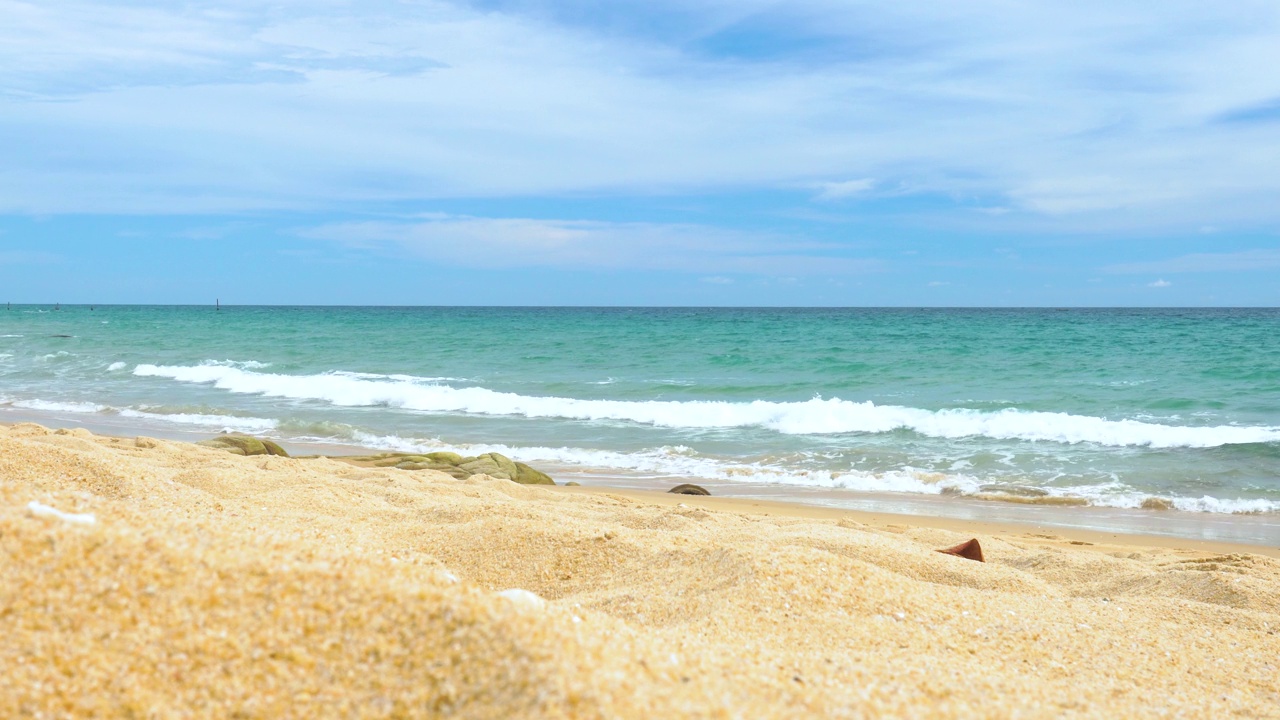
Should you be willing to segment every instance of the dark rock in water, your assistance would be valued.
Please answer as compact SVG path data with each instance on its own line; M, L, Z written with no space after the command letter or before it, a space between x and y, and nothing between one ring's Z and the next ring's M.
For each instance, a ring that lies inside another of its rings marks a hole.
M669 490L668 493L690 495L711 496L710 492L700 486L692 484L681 484Z
M290 457L284 449L274 442L245 435L233 434L228 434L196 443L199 445L221 449L234 454L248 456L259 456L264 455Z
M967 559L981 562L985 562L982 550L979 541L975 538L950 548L937 550L937 552L953 555Z
M55 334L50 336L50 337L57 338L71 338L75 337L73 335L65 334Z
M979 491L983 493L1001 494L1019 497L1026 497L1033 498L1046 497L1049 495L1048 491L1036 487L1000 484L984 484L979 487Z

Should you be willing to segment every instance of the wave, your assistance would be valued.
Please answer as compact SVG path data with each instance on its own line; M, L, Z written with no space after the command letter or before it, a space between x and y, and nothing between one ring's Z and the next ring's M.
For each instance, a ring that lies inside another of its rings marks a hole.
M4 403L12 407L48 412L64 412L80 414L87 414L100 413L109 409L109 407L87 402L62 402L34 399L32 400L15 400Z
M475 387L452 387L437 379L334 371L310 376L261 373L221 364L208 363L196 366L137 365L133 374L143 377L165 377L181 382L210 384L227 391L325 402L340 406L385 406L432 413L456 412L487 415L598 421L623 421L664 427L698 429L759 427L785 434L809 435L859 433L871 434L907 430L931 437L952 438L972 437L1125 446L1208 448L1236 444L1280 442L1280 427L1254 426L1177 426L1127 419L1116 420L1056 412L1026 411L1010 408L994 411L963 409L931 410L830 398L796 402L658 401L629 401L527 396Z
M581 471L696 480L783 485L883 493L902 493L966 497L976 499L1053 506L1085 506L1138 509L1154 496L1118 482L1101 485L1071 487L993 486L964 473L943 473L908 467L886 472L811 470L781 467L760 463L737 463L701 456L686 446L670 446L633 452L622 452L566 447L516 447L498 444L449 444L436 441L419 441L396 436L379 436L356 431L352 437L360 446L372 449L405 452L451 451L466 455L497 452L528 462L570 466ZM1179 511L1231 514L1280 513L1280 501L1247 498L1223 499L1206 496L1198 498L1165 496L1170 506Z
M966 494L979 488L979 480L963 475L950 475L911 468L882 472L814 470L784 468L758 463L736 463L700 456L688 447L670 446L633 452L625 452L565 447L516 447L499 444L474 444L460 445L417 441L399 437L356 433L353 439L366 448L403 452L429 452L446 450L468 455L496 452L530 462L555 463L605 471L622 471L632 474L857 490L867 492L903 492L921 494Z
M33 410L42 412L109 415L134 419L158 421L226 430L249 432L261 432L276 429L277 421L263 418L180 412L158 412L154 409L119 408L88 402L68 402L28 399L2 401L0 404L16 408Z

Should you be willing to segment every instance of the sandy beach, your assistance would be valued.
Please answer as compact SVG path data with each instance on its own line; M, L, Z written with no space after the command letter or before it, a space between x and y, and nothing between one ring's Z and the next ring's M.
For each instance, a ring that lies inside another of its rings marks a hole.
M528 486L480 476L462 480L432 471L356 467L338 460L246 457L180 442L114 437L23 424L0 428L0 535L5 581L0 587L0 716L427 717L1280 717L1280 554L1273 548L946 520L923 520L779 503L581 488ZM985 564L934 552L974 537L983 545Z

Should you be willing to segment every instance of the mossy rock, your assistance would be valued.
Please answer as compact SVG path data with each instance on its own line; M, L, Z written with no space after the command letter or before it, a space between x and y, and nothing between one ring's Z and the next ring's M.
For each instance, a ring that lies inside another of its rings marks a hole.
M700 486L692 484L681 484L669 490L668 493L688 495L711 496L710 492Z
M517 476L510 478L521 484L540 485L556 485L555 481L549 476L521 462L513 462L517 470Z
M472 474L484 474L497 478L516 480L519 475L519 471L512 460L498 453L489 453L472 458L464 458L462 462L458 463L457 467L468 471Z
M430 462L419 462L407 461L394 466L399 469L415 471L420 470L431 470L447 474L457 479L464 479L470 476L470 472L446 463Z
M487 475L494 478L510 480L521 484L542 485L556 485L551 477L523 463L516 462L499 453L489 453L472 457L464 457L454 452L441 451L428 453L384 453L367 456L352 456L348 460L381 468L394 468L413 471L420 470L434 470L448 474L458 479L465 479L473 475Z
M289 457L288 453L277 444L271 441L245 435L233 434L228 434L196 443L199 445L216 448L239 455L248 456L260 456L265 455Z

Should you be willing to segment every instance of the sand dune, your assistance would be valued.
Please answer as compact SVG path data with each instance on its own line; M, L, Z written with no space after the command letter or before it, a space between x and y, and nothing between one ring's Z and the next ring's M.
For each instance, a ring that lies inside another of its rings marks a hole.
M524 486L483 477L460 481L432 471L358 468L338 461L236 456L183 443L113 438L21 425L0 429L0 666L1 716L387 717L457 715L469 717L1240 717L1280 717L1280 559L1243 551L1209 555L1147 546L1087 545L1027 534L981 535L986 564L934 552L970 537L954 529L863 523L855 516L761 515L709 498L646 499L629 494ZM30 502L94 519L75 523L28 506Z

